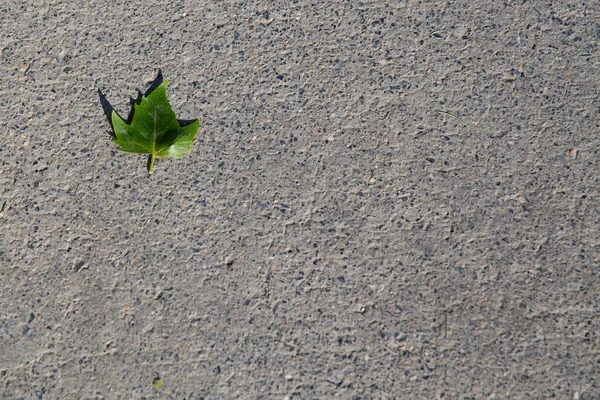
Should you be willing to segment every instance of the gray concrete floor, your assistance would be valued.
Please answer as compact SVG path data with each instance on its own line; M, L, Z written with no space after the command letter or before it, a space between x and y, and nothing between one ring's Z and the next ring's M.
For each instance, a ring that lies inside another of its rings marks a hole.
M3 0L0 8L0 397L4 399L543 399L599 399L600 198L599 3L575 1L213 1L61 1ZM128 112L128 97L148 87L160 67L170 83L168 95L179 119L201 118L202 124L191 153L181 160L159 159L152 177L146 173L146 157L119 152L112 140L96 92L99 87L122 115Z

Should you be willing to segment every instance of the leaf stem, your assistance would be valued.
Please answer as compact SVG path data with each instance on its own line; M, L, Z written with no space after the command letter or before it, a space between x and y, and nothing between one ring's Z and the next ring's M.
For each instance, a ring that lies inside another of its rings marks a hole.
M151 174L152 174L153 170L153 168L155 161L155 154L152 154L150 160L148 167L148 173Z

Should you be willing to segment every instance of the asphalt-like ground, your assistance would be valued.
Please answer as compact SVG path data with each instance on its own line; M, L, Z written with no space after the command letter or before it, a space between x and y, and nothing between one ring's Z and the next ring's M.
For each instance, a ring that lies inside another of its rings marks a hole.
M600 287L600 137L600 3L596 1L238 1L2 0L0 8L0 399L600 399L599 309ZM149 177L144 156L121 153L111 139L97 93L99 87L122 116L128 114L129 97L147 89L160 68L170 82L168 96L179 119L202 119L196 143L184 160L160 159Z

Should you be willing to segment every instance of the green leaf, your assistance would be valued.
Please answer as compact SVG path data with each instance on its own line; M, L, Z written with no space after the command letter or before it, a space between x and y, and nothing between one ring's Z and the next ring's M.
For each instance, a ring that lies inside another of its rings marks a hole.
M115 142L122 151L141 154L147 154L151 156L147 173L152 174L155 157L163 157L182 158L190 149L199 127L199 120L188 121L182 126L180 121L178 121L167 99L166 88L169 81L165 80L151 91L142 96L139 102L133 102L133 115L130 123L122 119L115 110L112 110L111 119L113 129L115 136Z
M154 379L152 383L153 388L157 390L161 390L162 389L164 385L164 380L159 377L158 377Z

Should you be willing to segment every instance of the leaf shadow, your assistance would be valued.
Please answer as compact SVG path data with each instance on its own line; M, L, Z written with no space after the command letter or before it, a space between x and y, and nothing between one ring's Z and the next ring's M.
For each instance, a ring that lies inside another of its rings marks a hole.
M180 127L182 128L191 124L197 121L199 119L193 119L189 120L177 120L179 124Z
M98 87L98 93L100 98L100 102L104 112L105 116L109 123L111 127L111 130L107 132L109 133L113 140L116 139L116 135L114 132L114 128L112 122L112 112L114 108L108 101L102 91Z

